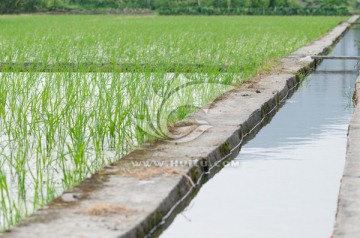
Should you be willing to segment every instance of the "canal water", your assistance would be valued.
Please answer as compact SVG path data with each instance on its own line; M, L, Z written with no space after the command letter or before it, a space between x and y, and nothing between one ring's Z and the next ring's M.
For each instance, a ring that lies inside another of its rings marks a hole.
M252 238L264 237L269 238L318 238L331 236L335 219L337 200L345 159L347 127L353 111L352 98L356 78L358 74L357 61L333 60L324 60L315 71L303 82L301 86L272 119L270 123L259 132L256 137L243 146L236 160L240 162L238 167L226 167L205 184L187 208L177 216L172 224L162 233L161 238L205 237ZM330 55L359 55L358 42L360 38L360 29L351 28L335 46Z

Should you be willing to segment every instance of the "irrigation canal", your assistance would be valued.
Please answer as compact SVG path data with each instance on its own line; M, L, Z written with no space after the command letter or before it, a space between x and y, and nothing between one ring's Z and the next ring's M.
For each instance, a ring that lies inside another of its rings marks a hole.
M310 76L304 80L300 88L287 101L267 126L260 131L256 137L245 145L235 160L239 162L237 167L226 167L212 179L205 184L187 208L178 215L170 226L160 236L161 238L192 237L249 237L253 238L262 237L293 237L329 237L332 233L335 217L339 188L344 166L348 124L353 111L352 97L355 81L358 74L357 60L324 60ZM359 55L360 26L354 25L336 45L329 55L354 56Z

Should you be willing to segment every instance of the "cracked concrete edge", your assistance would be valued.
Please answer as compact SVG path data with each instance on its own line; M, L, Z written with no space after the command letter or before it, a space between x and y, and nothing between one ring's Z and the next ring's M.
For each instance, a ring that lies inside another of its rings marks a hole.
M353 238L360 237L360 105L359 101L360 91L360 76L358 76L355 84L354 101L356 105L348 129L347 145L345 166L340 189L338 201L338 205L334 230L333 238Z
M154 233L158 233L168 225L174 217L175 213L171 213L172 209L178 211L187 204L196 193L203 183L213 176L217 170L222 169L222 164L214 167L215 171L209 175L203 176L209 165L214 164L225 156L230 160L235 157L244 141L241 139L246 132L251 132L246 139L250 139L265 124L276 111L272 109L281 105L281 99L290 95L301 79L301 74L310 72L316 63L309 55L321 54L325 52L344 34L351 24L358 20L359 16L353 16L347 21L340 24L323 37L298 50L289 56L282 59L279 67L275 73L255 78L244 83L239 87L222 95L210 105L208 111L205 115L198 112L193 115L196 119L207 120L212 127L194 140L189 142L176 144L164 141L156 141L146 143L126 156L105 167L73 188L65 192L45 207L40 209L24 220L17 226L0 234L4 237L144 237L156 226L164 222ZM137 166L140 162L152 161L151 166ZM194 184L202 178L198 186L194 188ZM177 162L184 162L183 166L178 166ZM184 202L179 203L182 198ZM163 219L168 216L167 220Z

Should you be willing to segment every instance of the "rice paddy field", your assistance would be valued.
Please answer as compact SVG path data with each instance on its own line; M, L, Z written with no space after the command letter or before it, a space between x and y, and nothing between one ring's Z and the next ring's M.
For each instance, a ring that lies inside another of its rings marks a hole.
M169 128L189 113L209 103L224 92L276 64L277 60L329 31L347 17L234 17L224 16L210 17L108 16L97 15L67 16L24 15L20 16L0 16L0 197L0 229L4 230L16 224L36 209L46 204L65 190L75 185L103 166L112 162L148 140L159 138L177 139Z

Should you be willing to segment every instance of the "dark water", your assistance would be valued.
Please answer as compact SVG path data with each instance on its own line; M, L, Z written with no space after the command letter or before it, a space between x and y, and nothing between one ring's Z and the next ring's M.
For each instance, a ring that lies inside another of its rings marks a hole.
M238 167L226 167L211 180L203 186L199 193L185 210L175 218L174 222L169 227L160 237L164 238L205 237L209 238L216 237L236 238L240 237L251 238L263 237L270 238L292 238L329 237L332 232L335 217L338 193L345 160L346 139L347 127L353 111L351 99L357 74L356 61L334 60L325 60L303 83L299 89L286 103L267 126L260 131L256 137L244 146L236 159L240 162ZM347 32L340 42L336 45L330 55L360 55L356 40L360 38L360 30L354 28Z

